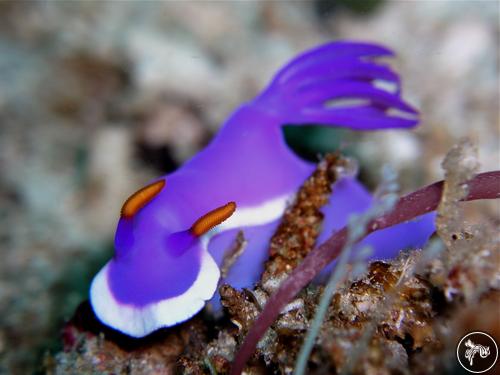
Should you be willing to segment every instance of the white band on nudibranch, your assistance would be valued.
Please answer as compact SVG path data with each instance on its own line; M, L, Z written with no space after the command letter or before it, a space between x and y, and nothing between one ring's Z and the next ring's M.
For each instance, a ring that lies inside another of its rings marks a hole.
M292 200L295 192L291 192L291 193L279 196L279 197L268 200L257 206L245 207L238 206L234 214L222 223L216 227L217 234L218 233L231 229L252 226L264 225L281 218L288 204L288 202Z
M200 273L191 287L181 295L167 299L141 307L123 304L116 300L110 289L108 281L108 269L109 263L97 274L92 283L90 291L90 296L93 309L96 315L103 323L132 337L143 337L160 328L172 326L187 320L193 316L203 308L205 304L215 293L220 275L219 269L212 257L206 250L202 250Z

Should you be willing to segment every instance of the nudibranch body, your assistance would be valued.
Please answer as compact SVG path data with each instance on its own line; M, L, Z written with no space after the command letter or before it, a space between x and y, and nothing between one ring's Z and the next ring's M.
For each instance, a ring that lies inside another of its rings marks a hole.
M311 50L297 57L279 71L266 89L253 100L241 106L231 115L210 144L176 171L153 182L130 197L124 204L115 235L115 255L94 278L90 293L91 303L98 318L104 323L130 336L142 337L159 328L171 326L188 319L202 309L206 302L214 296L220 277L219 264L240 229L249 243L230 271L225 281L236 287L248 287L257 281L267 254L267 245L288 203L301 185L314 169L314 165L299 158L286 145L281 129L283 125L318 124L368 130L372 129L412 127L418 123L417 112L402 100L398 74L374 59L393 54L387 49L378 45L353 42L333 42ZM325 237L344 224L351 213L362 212L370 207L372 197L354 178L346 177L336 183L330 203L324 207L325 220L323 233ZM391 257L403 248L422 245L434 230L431 216L424 216L418 221L397 226L367 237L366 241L374 247L376 257ZM377 84L382 81L391 84L393 90L385 90Z

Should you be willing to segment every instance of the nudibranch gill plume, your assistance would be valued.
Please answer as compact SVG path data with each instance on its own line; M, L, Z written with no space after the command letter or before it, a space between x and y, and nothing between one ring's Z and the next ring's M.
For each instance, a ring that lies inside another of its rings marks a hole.
M298 56L278 71L266 89L254 99L242 105L232 113L210 144L173 173L157 179L131 196L123 206L115 234L115 255L94 278L90 290L91 303L96 316L107 325L132 337L142 337L160 328L172 326L188 319L201 310L210 299L217 305L217 290L224 253L231 245L239 231L243 232L248 245L230 270L225 281L235 287L249 287L258 280L267 256L268 244L288 203L314 169L314 165L299 158L286 145L281 127L285 125L314 125L337 126L360 130L414 127L418 122L418 112L402 99L399 76L378 58L394 55L389 49L375 44L344 41L336 41L314 48ZM372 196L353 176L342 178L335 183L330 201L323 209L324 216L323 231L318 241L322 241L344 225L350 214L367 210L372 205ZM368 236L364 241L374 248L374 258L392 257L404 248L422 246L434 230L432 215L426 215L417 220L386 229Z

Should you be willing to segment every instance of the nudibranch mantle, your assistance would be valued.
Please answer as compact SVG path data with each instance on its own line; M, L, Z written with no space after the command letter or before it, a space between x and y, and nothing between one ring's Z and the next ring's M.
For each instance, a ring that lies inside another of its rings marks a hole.
M217 304L216 291L220 276L219 266L238 231L242 230L248 243L246 249L230 270L225 281L236 287L249 287L257 281L267 254L267 246L288 203L308 176L314 171L314 165L299 158L285 144L281 126L315 124L368 130L375 129L412 127L418 123L417 112L401 99L399 76L375 58L393 55L390 50L374 44L351 42L332 42L301 54L279 71L265 90L253 100L240 106L228 119L211 143L175 172L154 181L130 197L124 204L115 235L115 255L94 278L90 291L90 299L95 314L103 323L130 336L142 337L160 328L174 325L192 317L211 299ZM330 204L324 207L325 218L323 232L326 236L343 224L351 213L364 211L371 206L371 196L355 179L345 177L335 184ZM376 257L391 257L403 248L421 246L434 231L432 216L427 215L417 221L390 228L391 237L389 243L381 231L375 236L368 236L365 241L374 247ZM381 81L390 83L394 89L387 91L376 84Z

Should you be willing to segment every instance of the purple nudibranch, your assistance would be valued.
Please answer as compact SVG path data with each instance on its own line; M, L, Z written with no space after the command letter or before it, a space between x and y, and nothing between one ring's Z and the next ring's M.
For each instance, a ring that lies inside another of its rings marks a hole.
M418 122L418 112L402 100L399 76L389 67L375 58L394 55L390 50L375 44L339 41L323 45L301 54L282 68L262 93L233 112L211 143L175 172L156 180L130 197L124 204L115 234L115 255L94 278L90 290L90 299L95 314L105 324L132 337L142 337L160 328L172 326L188 319L201 310L210 299L217 301L216 291L220 276L219 266L238 231L242 230L248 243L243 253L230 270L225 281L238 288L249 287L258 280L267 256L268 243L288 203L314 169L314 165L299 158L286 145L281 129L283 125L317 124L363 130L414 127ZM345 225L349 214L366 211L372 203L372 197L354 177L345 177L336 182L330 202L323 209L325 218L320 242ZM416 221L405 223L370 235L363 241L374 248L373 258L387 258L394 256L403 248L422 246L434 230L433 215L429 213Z

